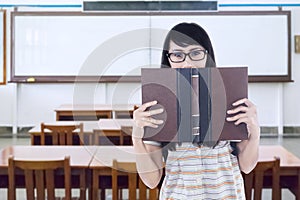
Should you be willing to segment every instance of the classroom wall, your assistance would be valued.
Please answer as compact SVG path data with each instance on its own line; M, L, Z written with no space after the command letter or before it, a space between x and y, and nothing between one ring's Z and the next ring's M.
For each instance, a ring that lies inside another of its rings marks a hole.
M294 35L300 35L300 22L299 24L300 16L300 7L296 7L298 8L292 8L293 12L292 19L292 39L293 37L292 44L292 77L294 81L293 83L288 83L284 84L283 90L284 92L284 117L283 115L284 120L284 124L287 126L299 126L300 122L300 106L298 102L299 102L300 98L300 53L296 54L294 50Z
M26 127L38 124L42 121L51 121L55 120L55 114L54 109L57 108L60 104L73 103L135 103L139 104L141 102L140 83L119 83L115 84L111 83L107 84L102 83L98 84L76 83L78 84L37 84L8 83L0 86L0 126L14 127L14 133L17 127ZM279 127L279 131L275 130L276 133L281 132L282 127L300 127L300 105L296 103L300 97L300 54L294 54L294 34L300 35L300 6L293 6L289 7L283 7L284 10L292 10L292 78L295 82L285 83L249 83L249 98L258 106L259 121L262 127ZM233 5L226 7L220 7L220 10L276 10L278 7L264 6L241 6ZM10 52L10 47L9 28L7 31L7 51ZM48 10L49 8L36 7L34 8L23 8L26 10ZM7 55L7 68L10 69L10 57L9 53ZM1 0L0 5L6 3L12 1L5 1ZM274 48L276 48L276 41L279 38L274 38ZM50 10L61 10L62 8L55 7ZM81 10L76 7L74 8L66 8L72 10ZM8 69L7 76L9 82L10 73ZM76 4L81 3L77 1L70 1ZM10 7L6 7L8 11L13 9ZM32 1L21 1L23 2L32 3ZM9 16L8 19L7 27L9 27Z

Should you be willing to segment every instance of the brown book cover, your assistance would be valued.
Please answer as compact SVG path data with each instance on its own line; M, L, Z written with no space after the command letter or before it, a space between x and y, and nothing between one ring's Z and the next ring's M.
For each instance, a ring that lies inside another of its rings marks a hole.
M157 128L145 127L144 140L175 142L195 142L195 135L200 142L206 142L222 140L242 140L247 139L247 131L245 123L237 126L232 122L227 122L225 118L229 116L226 111L233 108L232 103L239 99L247 98L248 90L248 76L246 67L228 67L224 68L174 69L169 68L147 69L142 69L142 103L157 100L158 104L149 109L164 108L164 112L153 117L159 119L163 119L165 122Z
M176 137L177 135L177 96L176 73L178 71L166 68L159 69L142 69L141 74L142 72L142 102L145 103L150 101L157 100L158 104L149 109L156 109L162 107L164 108L164 112L155 116L154 118L160 119L164 120L164 124L159 126L157 129L149 127L145 127L145 135L144 139L148 140L159 141L178 141Z

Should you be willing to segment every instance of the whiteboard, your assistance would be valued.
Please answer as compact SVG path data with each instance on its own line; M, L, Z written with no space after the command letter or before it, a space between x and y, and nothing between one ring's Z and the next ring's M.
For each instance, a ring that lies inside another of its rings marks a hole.
M129 52L123 52L119 55L111 55L122 47L122 43L116 42L110 38L116 38L125 33L135 29L142 29L149 26L149 21L147 16L140 16L133 18L129 16L120 17L118 16L31 16L16 16L14 24L15 28L14 33L14 70L15 76L79 76L83 75L88 76L101 75L123 75L131 72L132 65L144 65L150 62L147 50L139 49ZM84 68L84 64L89 57L93 54L96 49L97 57L88 68ZM149 46L149 35L145 36L141 35L140 37L145 46ZM107 61L103 64L107 57L112 57L113 59ZM137 75L136 71L130 75ZM112 65L115 67L107 67Z
M156 28L161 27L165 27L166 30L170 29L179 22L194 22L201 25L208 33L211 39L214 48L216 61L217 66L222 67L231 66L248 66L248 74L253 76L270 75L288 75L288 39L287 20L286 16L278 15L272 16L260 15L250 16L246 15L238 16L226 15L221 17L216 15L212 16L183 16L178 17L168 16L158 16L152 17L152 27ZM156 55L159 52L154 51ZM151 61L155 62L156 59Z
M67 77L73 77L72 81L81 77L86 77L85 81L100 80L97 77L112 77L109 81L128 81L127 76L132 81L139 81L140 69L144 67L159 67L160 57L163 41L168 30L176 24L182 22L196 22L205 28L210 35L215 51L217 66L248 66L249 77L261 81L290 81L291 77L290 62L290 11L263 11L241 12L216 12L212 13L180 12L108 13L110 12L97 13L63 12L13 12L12 31L12 81L25 81L33 76L37 80L47 77L47 81L71 80ZM88 77L96 77L94 80Z

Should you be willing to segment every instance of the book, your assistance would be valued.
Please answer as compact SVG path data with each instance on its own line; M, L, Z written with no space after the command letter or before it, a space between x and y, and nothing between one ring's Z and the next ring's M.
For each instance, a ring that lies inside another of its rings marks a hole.
M226 67L224 68L179 68L175 69L169 68L143 68L141 72L142 94L142 103L150 102L154 100L159 101L157 105L152 106L149 110L163 108L165 112L153 116L153 118L164 120L164 123L157 128L145 127L144 140L158 141L163 142L195 142L195 137L200 142L213 142L223 140L244 140L248 138L248 134L246 124L242 123L236 126L233 122L226 121L226 117L229 117L226 110L233 109L232 103L240 99L248 97L248 76L247 67Z

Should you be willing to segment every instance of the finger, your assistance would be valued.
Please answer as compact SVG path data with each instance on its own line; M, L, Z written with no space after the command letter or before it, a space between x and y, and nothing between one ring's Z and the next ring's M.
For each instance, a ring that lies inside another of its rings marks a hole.
M150 122L144 122L144 128L146 126L154 128L158 128L158 125L154 124Z
M241 113L236 115L235 115L231 117L227 117L226 120L229 121L236 121L242 118L247 118L247 114L243 113Z
M163 110L161 107L160 109L156 109L147 111L140 112L139 111L138 116L143 117L151 117L153 115L159 114L163 112Z
M149 122L155 124L157 124L158 125L163 123L163 120L160 120L152 118L146 117L148 118L143 118L143 121Z
M242 123L248 124L249 118L245 117L241 118L240 118L235 122L233 123L236 125L238 125Z
M153 106L153 105L157 104L157 101L153 101L145 103L138 108L138 110L144 111L149 107Z
M244 106L240 106L238 107L227 111L227 114L234 114L240 112L246 112L250 109L248 107Z
M149 116L147 112L149 111L144 112L146 111L145 110L149 107L154 105L157 104L157 101L151 101L153 102L149 102L144 104L137 109L133 112L133 118L136 119L146 116ZM160 109L159 111L156 112L161 113L160 112ZM155 114L156 111L154 111ZM163 112L162 110L161 112Z
M160 109L156 109L147 111L143 113L143 115L149 117L153 115L159 114L163 112L163 110L161 107Z
M239 125L241 123L247 123L248 119L247 117L243 117L236 119L232 118L234 117L230 117L225 119L230 122L234 122L235 125Z
M240 99L235 102L231 105L236 106L243 104L248 105L246 106L251 106L252 105L252 101L251 103L247 98L242 98L244 99Z

